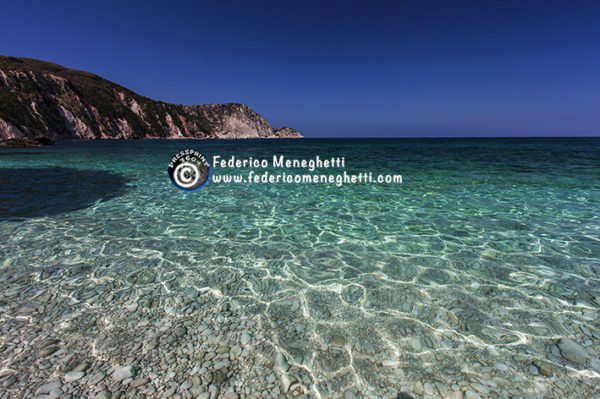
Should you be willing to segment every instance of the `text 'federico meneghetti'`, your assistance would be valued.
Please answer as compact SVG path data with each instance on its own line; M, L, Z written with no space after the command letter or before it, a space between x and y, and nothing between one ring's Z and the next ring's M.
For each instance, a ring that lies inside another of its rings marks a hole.
M311 171L322 168L345 168L345 157L333 157L323 159L319 156L309 159L291 159L287 158L283 155L274 155L271 162L267 159L256 159L251 157L245 158L238 158L234 156L223 158L218 155L214 155L212 161L212 168L266 168L270 167L277 168L303 168Z

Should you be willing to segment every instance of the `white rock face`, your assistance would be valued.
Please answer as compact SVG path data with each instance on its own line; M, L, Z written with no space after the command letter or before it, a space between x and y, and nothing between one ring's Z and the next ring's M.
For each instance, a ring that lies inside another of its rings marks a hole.
M144 118L144 114L142 109L136 100L132 98L130 102L130 109L139 116L143 118Z
M94 134L87 124L79 118L74 116L72 112L60 105L58 108L62 114L65 120L65 127L72 132L72 136L87 139L92 139L95 137Z
M206 119L214 122L214 134L219 138L233 139L246 138L263 138L286 137L301 137L297 131L286 127L279 129L275 129L263 118L251 109L246 104L209 104L189 107L196 110Z
M12 124L5 121L1 118L0 119L0 138L22 138L28 136L20 130L15 126Z
M183 136L180 129L173 123L173 119L171 115L168 113L166 113L166 122L169 129L170 135L172 137L183 137Z

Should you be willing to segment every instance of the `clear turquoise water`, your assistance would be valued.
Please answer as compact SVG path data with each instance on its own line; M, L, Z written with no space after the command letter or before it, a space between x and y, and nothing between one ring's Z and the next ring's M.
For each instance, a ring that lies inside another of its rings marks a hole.
M180 141L60 142L51 148L0 150L0 265L4 268L32 264L48 270L85 262L98 272L125 281L135 273L139 285L163 284L171 292L196 287L235 299L253 313L260 313L269 339L308 368L317 380L370 384L376 380L369 362L393 361L408 374L444 373L493 355L508 364L516 378L528 378L527 366L511 359L518 353L547 357L548 347L557 337L574 337L593 353L600 349L598 339L581 333L581 326L593 332L600 327L597 317L600 297L600 139L374 140L305 140L270 141ZM280 154L296 158L345 156L348 172L400 173L403 177L403 185L242 185L208 184L197 192L185 193L174 188L167 176L167 163L176 152L186 148L196 149L212 160L212 155L265 158ZM345 336L348 351L332 352L326 348L334 335Z

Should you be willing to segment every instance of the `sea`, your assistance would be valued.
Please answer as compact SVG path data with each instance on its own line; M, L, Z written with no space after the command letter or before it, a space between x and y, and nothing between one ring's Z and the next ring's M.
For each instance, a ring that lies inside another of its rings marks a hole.
M3 309L7 309L14 270L30 271L34 277L17 297L24 301L48 290L72 299L74 305L86 300L80 294L107 278L120 290L159 289L165 296L193 291L232 303L243 316L258 321L248 332L284 355L288 365L308 374L306 397L343 397L345 391L359 397L391 397L405 393L447 398L452 391L494 397L592 397L600 372L600 167L600 138L466 138L462 139L318 139L59 141L53 146L17 149L0 148L0 285L4 292ZM201 153L212 167L207 183L190 193L177 188L169 178L168 167L173 156L186 148ZM313 167L272 165L274 157L308 161L343 158L345 166ZM267 160L260 165L249 161L241 168L213 165L214 159ZM586 353L578 358L570 353L572 342ZM250 176L272 175L276 178L248 182ZM371 180L350 181L350 176L371 175ZM83 264L85 272L72 275L68 271ZM224 182L222 177L236 175L244 180ZM400 181L385 181L385 176L402 176ZM79 309L93 312L94 304ZM285 173L288 180L274 181ZM112 310L101 317L110 319Z

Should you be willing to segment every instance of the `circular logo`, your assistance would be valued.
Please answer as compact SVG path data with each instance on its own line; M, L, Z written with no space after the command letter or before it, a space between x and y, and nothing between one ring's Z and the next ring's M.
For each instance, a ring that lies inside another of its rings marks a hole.
M198 151L187 149L180 152L174 156L169 164L168 171L169 176L173 184L181 190L189 192L197 190L203 186L208 180L211 168L205 158Z

